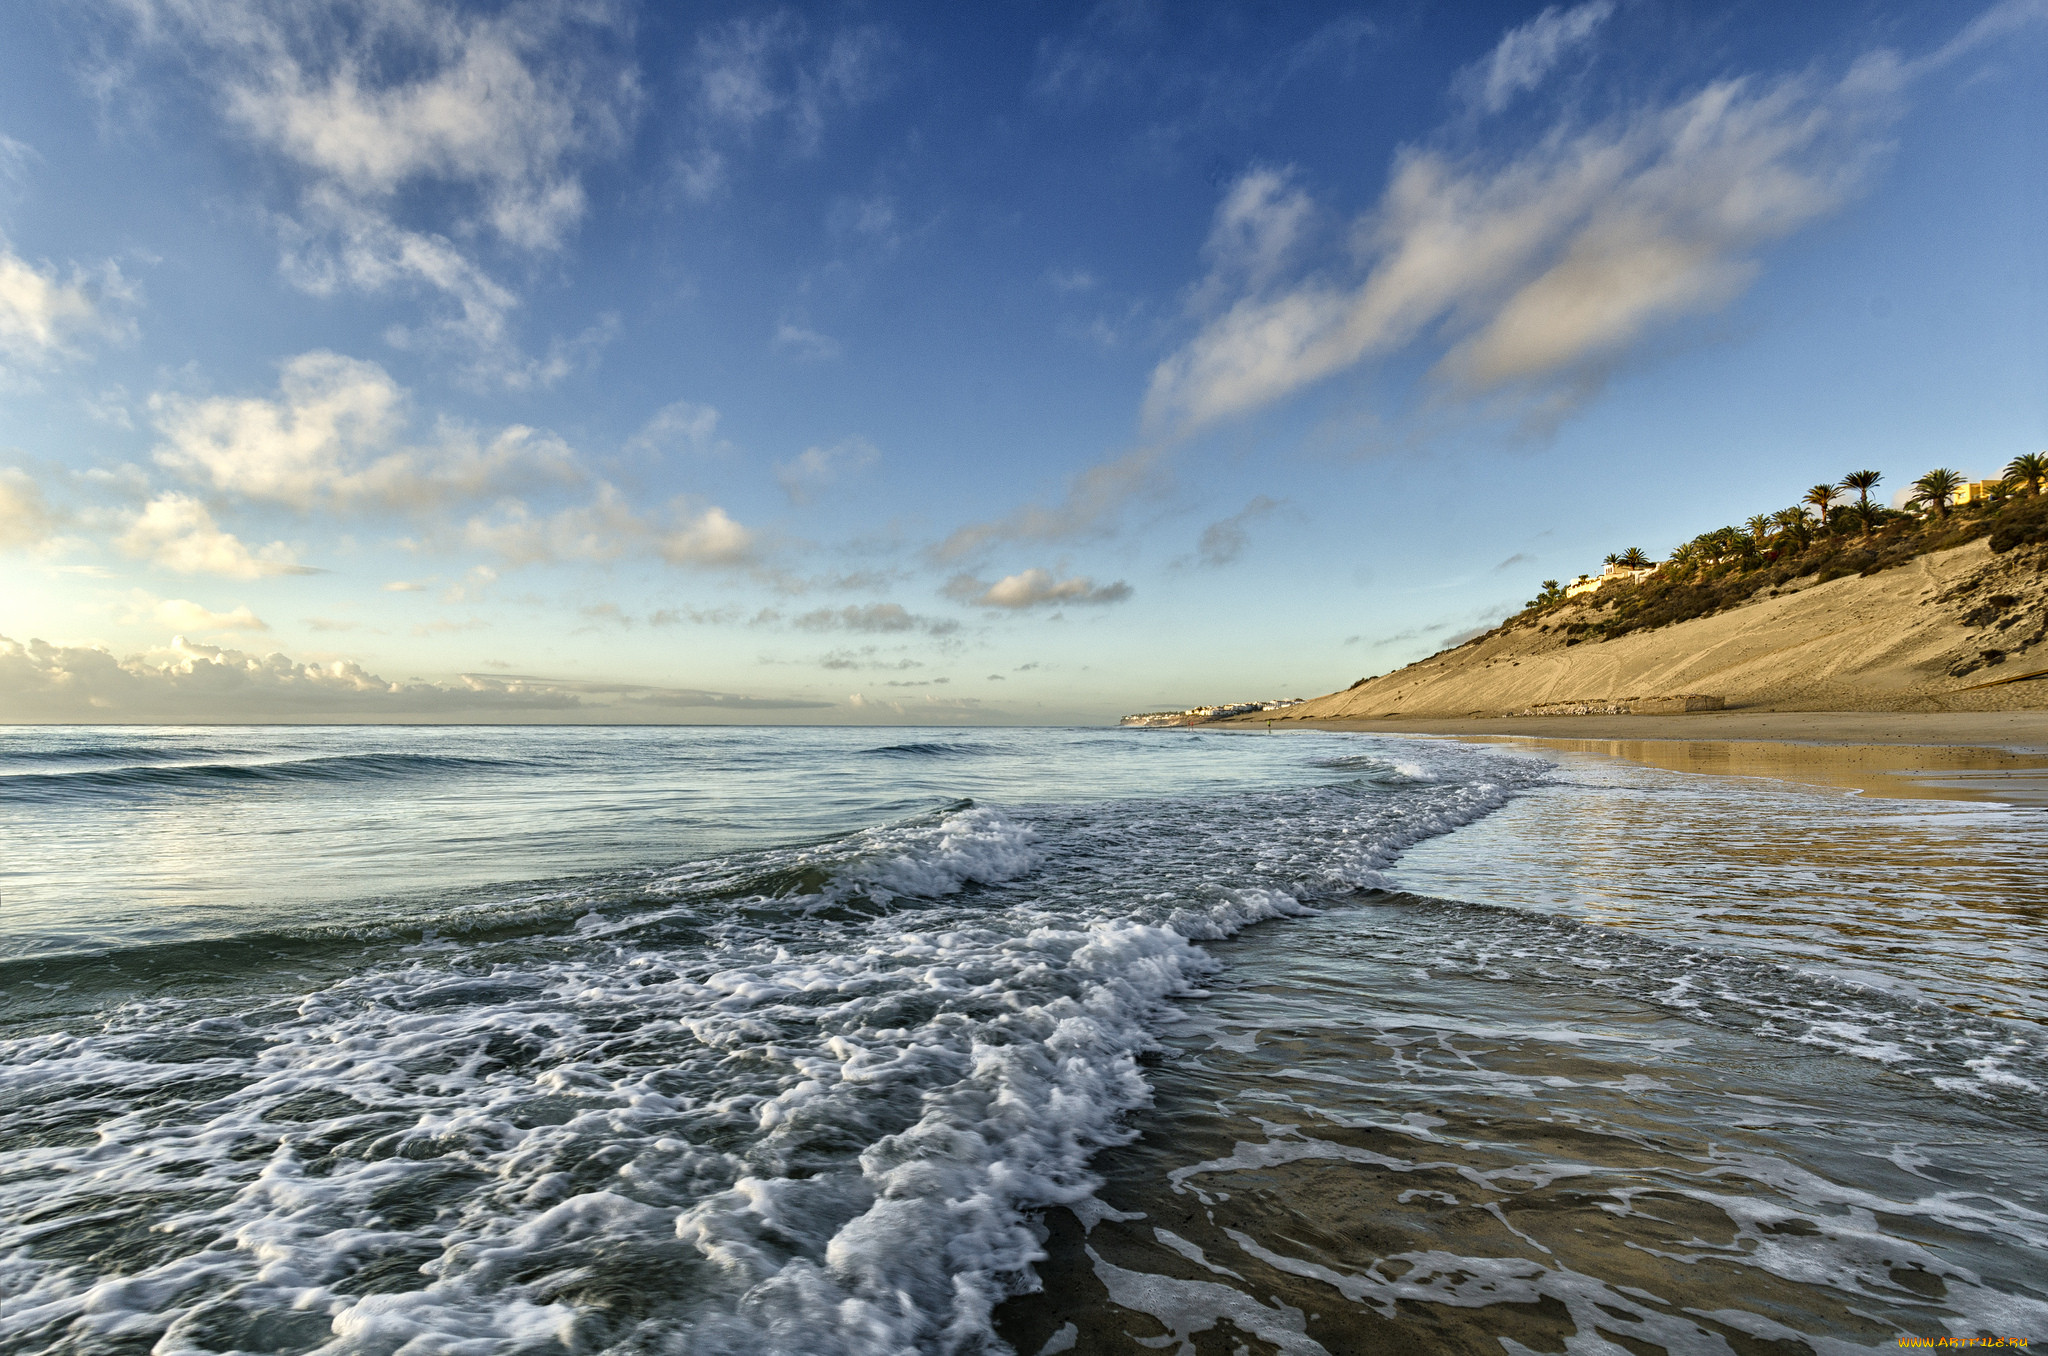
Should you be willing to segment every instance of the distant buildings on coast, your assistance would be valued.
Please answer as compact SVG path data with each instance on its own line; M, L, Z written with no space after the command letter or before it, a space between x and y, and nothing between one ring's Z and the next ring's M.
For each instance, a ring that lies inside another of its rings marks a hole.
M1639 580L1656 572L1659 566L1655 565L1638 568L1609 563L1599 575L1581 575L1564 589L1565 597L1570 598L1593 592L1609 584Z
M1170 727L1195 725L1238 715L1285 708L1300 704L1306 699L1298 698L1193 707L1179 711L1168 711L1132 714L1122 717L1120 724L1127 727Z

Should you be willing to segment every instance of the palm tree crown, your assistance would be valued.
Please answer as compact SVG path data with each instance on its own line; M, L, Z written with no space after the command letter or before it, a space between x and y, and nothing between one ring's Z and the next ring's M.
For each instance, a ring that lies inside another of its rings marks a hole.
M1839 488L1835 485L1820 484L1809 488L1801 502L1818 509L1821 525L1825 528Z
M1927 473L1914 482L1914 493L1911 502L1930 505L1936 509L1938 516L1945 519L1948 514L1949 500L1965 485L1962 476L1950 468L1938 468Z
M1641 569L1648 568L1651 564L1649 557L1640 547L1629 547L1619 558L1618 563L1626 568L1635 569Z
M1844 491L1854 492L1858 495L1860 508L1867 514L1870 506L1869 493L1882 479L1881 473L1874 470L1859 470L1846 475L1840 483L1838 488Z
M2036 454L2024 454L2013 459L2005 469L2004 479L2015 487L2024 486L2029 494L2039 494L2044 482L2048 482L2048 453Z

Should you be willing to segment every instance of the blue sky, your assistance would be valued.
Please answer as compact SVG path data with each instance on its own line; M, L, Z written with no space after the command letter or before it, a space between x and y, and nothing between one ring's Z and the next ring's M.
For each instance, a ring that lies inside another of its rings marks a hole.
M1868 465L1897 485L1938 464L1980 477L2047 443L2048 3L1675 6L1640 0L1560 5L423 5L404 0L113 0L8 6L0 40L0 718L1070 722L1202 701L1319 693L1426 654L1630 544L1656 552Z

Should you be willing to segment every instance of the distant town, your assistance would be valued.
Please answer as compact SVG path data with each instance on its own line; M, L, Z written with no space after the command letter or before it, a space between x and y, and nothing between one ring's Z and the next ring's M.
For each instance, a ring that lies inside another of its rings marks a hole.
M1178 711L1165 711L1133 714L1122 717L1120 724L1135 727L1167 727L1195 725L1239 715L1287 708L1302 704L1306 699L1298 697L1289 699L1244 702L1219 705L1200 706Z

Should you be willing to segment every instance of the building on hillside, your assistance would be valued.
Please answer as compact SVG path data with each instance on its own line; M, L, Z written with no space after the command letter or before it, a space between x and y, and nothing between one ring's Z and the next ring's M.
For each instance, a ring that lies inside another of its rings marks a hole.
M1620 582L1631 582L1645 578L1655 573L1660 567L1656 565L1640 568L1631 568L1616 564L1606 566L1599 575L1582 575L1565 587L1566 598L1576 597L1593 592L1607 585Z
M1993 497L1994 491L2002 496L2008 489L2003 479L1967 481L1951 500L1952 504L1958 507L1987 502Z

